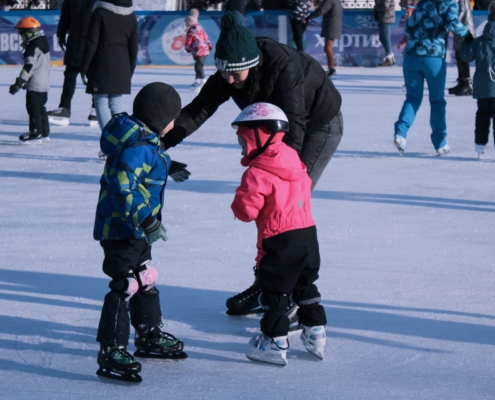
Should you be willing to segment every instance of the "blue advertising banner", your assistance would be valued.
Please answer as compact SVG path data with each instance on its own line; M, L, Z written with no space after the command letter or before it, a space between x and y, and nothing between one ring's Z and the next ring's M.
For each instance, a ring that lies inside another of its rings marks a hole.
M194 59L184 48L185 18L189 12L138 12L136 14L139 25L139 44L138 65L194 65ZM377 66L385 54L378 38L378 27L370 10L344 11L343 30L342 38L335 41L334 46L337 64L341 66ZM57 42L56 33L59 17L59 11L30 11L18 11L0 12L0 64L22 64L22 49L20 45L20 38L14 27L18 20L24 16L30 15L38 19L51 45L51 57L53 61L62 61L63 53ZM248 13L245 24L255 36L267 36L283 43L293 45L288 11L266 11L262 12ZM323 48L324 40L320 35L321 25L321 17L311 21L304 35L305 52L313 56L324 66L327 62ZM214 47L219 35L222 12L202 12L199 21L204 28ZM403 12L398 12L396 22L392 28L392 43L397 64L402 65L402 55L397 45L404 35L405 20ZM474 16L477 36L481 34L487 18L487 12L475 11ZM456 64L452 51L452 39L449 43L450 50L447 55L447 63ZM206 61L206 65L214 65L213 51Z

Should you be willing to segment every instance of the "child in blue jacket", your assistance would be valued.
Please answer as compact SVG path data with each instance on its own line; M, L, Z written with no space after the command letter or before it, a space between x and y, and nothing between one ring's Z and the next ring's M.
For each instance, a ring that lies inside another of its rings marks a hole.
M171 161L169 156L160 149L160 140L174 125L174 120L180 115L181 101L175 89L164 83L155 82L147 85L138 93L134 101L132 117L125 113L116 114L103 130L100 142L101 151L108 155L100 182L101 186L94 227L94 239L99 240L104 252L103 272L112 278L109 286L111 290L105 297L98 329L97 339L101 347L97 361L100 367L98 375L115 379L140 382L141 365L126 350L130 332L130 322L135 329L135 356L178 359L188 357L183 351L183 342L159 329L162 325L159 292L154 285L157 279L158 272L151 262L151 244L159 239L166 240L166 231L162 223L161 211L167 175L178 181L187 180L189 173L183 164Z
M477 101L478 109L476 113L475 124L475 150L478 154L478 157L485 153L489 139L489 133L491 120L494 120L494 139L495 137L495 35L495 2L491 2L489 9L490 13L482 35L470 43L466 42L463 43L460 51L461 58L466 62L476 61L476 70L473 78L473 96Z

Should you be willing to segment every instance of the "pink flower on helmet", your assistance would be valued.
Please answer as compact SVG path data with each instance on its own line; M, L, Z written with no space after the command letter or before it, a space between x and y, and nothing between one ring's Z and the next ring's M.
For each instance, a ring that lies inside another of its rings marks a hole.
M258 103L253 106L250 110L245 113L249 119L254 119L257 117L263 117L268 115L274 112L274 110L270 109L265 105L267 104Z

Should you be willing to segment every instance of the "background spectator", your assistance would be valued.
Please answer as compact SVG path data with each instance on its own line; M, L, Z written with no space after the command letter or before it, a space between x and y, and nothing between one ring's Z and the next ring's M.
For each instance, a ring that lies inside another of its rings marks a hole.
M385 51L385 56L382 62L378 66L390 66L395 64L395 59L392 51L391 38L391 28L395 21L395 4L394 0L375 0L375 5L373 11L374 18L377 20L379 28L379 39Z

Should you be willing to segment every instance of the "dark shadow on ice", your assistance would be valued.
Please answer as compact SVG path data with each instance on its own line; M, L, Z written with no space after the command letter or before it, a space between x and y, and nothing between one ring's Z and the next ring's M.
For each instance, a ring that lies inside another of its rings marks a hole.
M203 147L222 148L235 149L240 151L240 146L237 144L216 143L206 142L193 142L189 141L186 139L185 141L180 144L183 145L187 145L192 146Z
M39 179L60 182L69 182L87 184L92 184L99 185L100 176L80 175L76 174L58 173L46 173L27 171L0 171L0 177L5 178L20 178Z
M312 198L317 199L348 201L372 203L391 204L414 206L437 208L460 210L467 211L490 212L495 212L495 202L491 202L468 200L421 196L387 194L371 193L345 192L315 190L312 195Z
M30 154L8 153L0 153L0 158L12 158L21 159L38 160L51 161L74 162L94 162L98 160L97 156L94 158L82 157L75 157L53 156L47 156L36 154Z
M403 156L402 156L396 151L385 152L365 151L337 150L333 158L397 158L401 159L414 158L443 161L457 161L480 162L479 158L471 157L456 157L452 155L441 157L438 156L432 147L431 153L409 152L405 152ZM495 162L492 160L480 160L484 161Z

